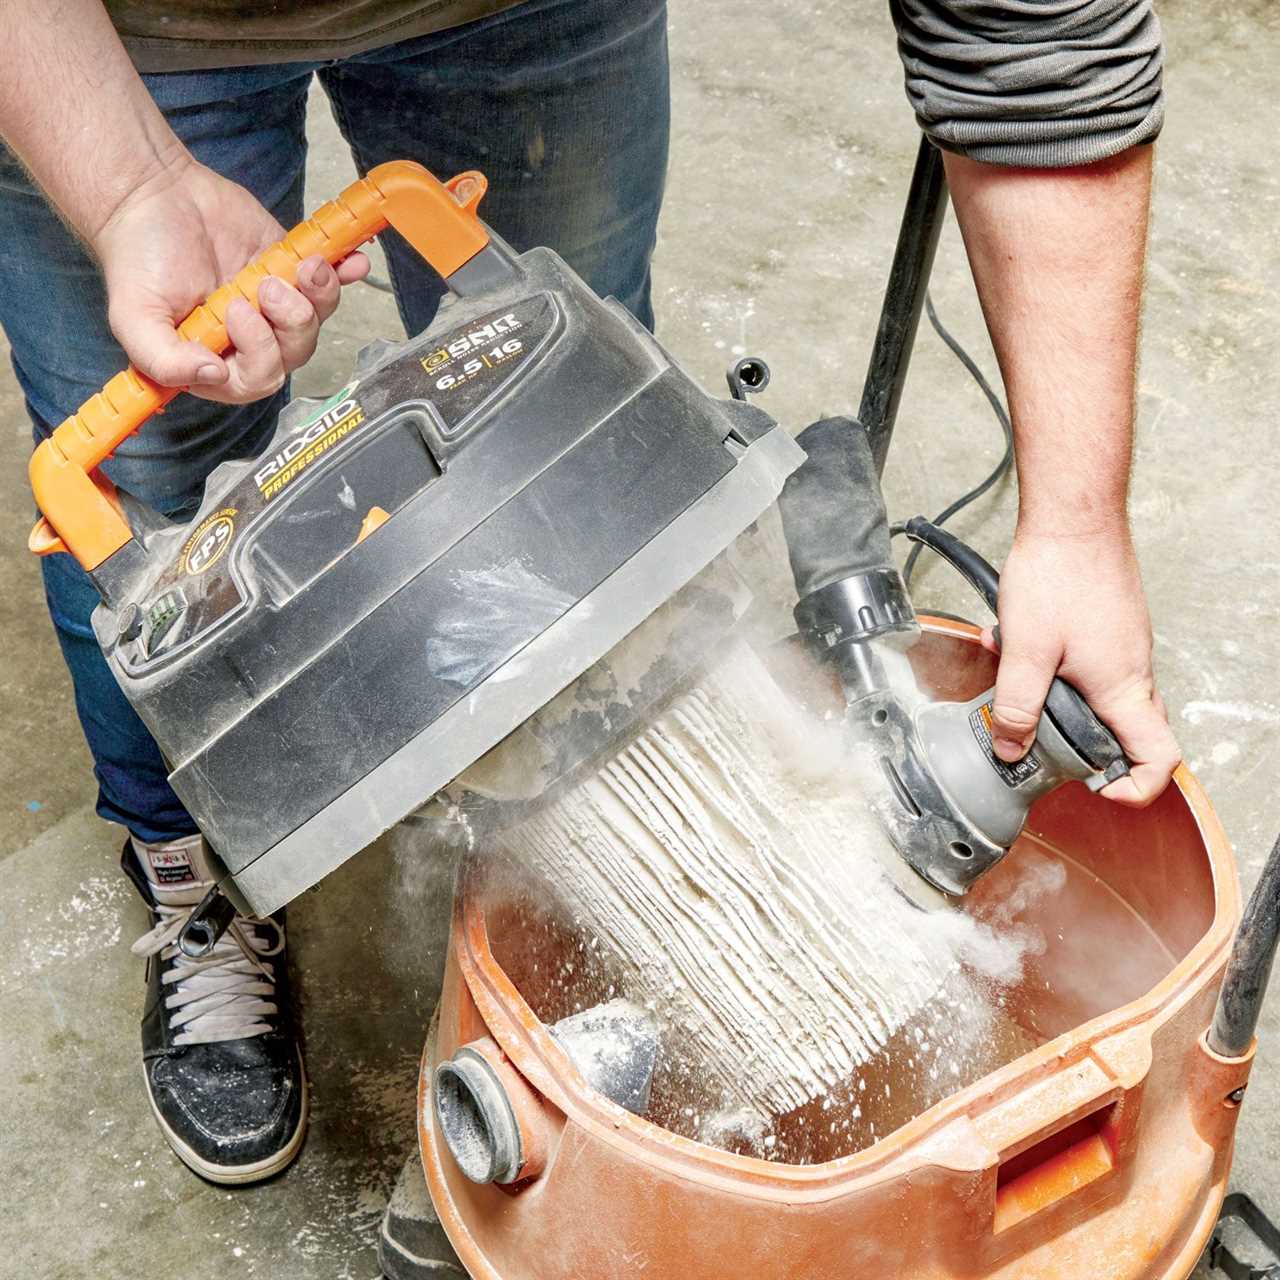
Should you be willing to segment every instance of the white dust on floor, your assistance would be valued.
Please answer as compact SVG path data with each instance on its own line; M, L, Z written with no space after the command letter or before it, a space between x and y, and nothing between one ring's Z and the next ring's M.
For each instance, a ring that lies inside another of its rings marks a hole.
M316 1263L349 1253L353 1241L372 1241L403 1160L413 1148L416 1104L413 1089L417 1076L418 1054L406 1051L391 1066L352 1063L338 1112L337 1101L313 1094L313 1131L309 1141L319 1148L300 1160L295 1174L305 1187L301 1199L307 1210L306 1221L297 1226L290 1240L290 1250ZM347 1130L340 1142L335 1141L337 1130ZM322 1074L333 1080L333 1073L325 1069Z
M1274 723L1280 720L1280 710L1268 704L1230 701L1195 700L1186 703L1181 710L1182 717L1191 724L1198 725L1208 718L1223 719L1249 723Z
M43 971L110 950L122 940L124 906L133 893L123 875L89 876L80 882L66 899L57 903L52 910L42 913L29 905L18 949L17 959L8 972L0 973L0 992L24 985Z

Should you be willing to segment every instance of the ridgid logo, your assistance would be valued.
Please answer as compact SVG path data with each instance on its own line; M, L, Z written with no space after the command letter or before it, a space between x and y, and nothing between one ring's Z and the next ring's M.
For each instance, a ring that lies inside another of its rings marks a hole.
M314 418L299 428L255 473L255 481L266 499L270 499L283 490L298 474L349 434L365 420L364 410L352 393L358 384L352 383L325 404Z

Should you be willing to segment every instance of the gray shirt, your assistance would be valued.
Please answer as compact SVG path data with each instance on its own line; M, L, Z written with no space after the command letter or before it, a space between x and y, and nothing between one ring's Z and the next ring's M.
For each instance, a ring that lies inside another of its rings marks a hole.
M984 162L1034 167L1061 167L1096 162L1156 137L1163 121L1163 40L1150 0L889 0L897 26L908 95L922 128L937 145Z

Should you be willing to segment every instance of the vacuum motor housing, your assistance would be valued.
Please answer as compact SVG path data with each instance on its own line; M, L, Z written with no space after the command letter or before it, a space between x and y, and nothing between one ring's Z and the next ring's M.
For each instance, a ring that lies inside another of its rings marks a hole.
M518 257L494 237L484 256L485 287L444 307L430 329L406 344L366 348L350 382L330 399L291 403L261 457L223 464L211 475L195 519L179 528L129 508L134 537L144 549L127 579L111 583L92 623L114 675L167 757L173 787L234 879L233 894L258 913L276 909L422 803L579 675L705 565L768 506L804 454L764 412L750 404L709 398L618 303L597 298L554 252L539 248Z

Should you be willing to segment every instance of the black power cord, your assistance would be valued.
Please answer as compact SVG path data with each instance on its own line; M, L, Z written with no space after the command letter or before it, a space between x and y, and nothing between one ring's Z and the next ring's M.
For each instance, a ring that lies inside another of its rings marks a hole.
M987 399L1001 427L1005 442L1005 451L995 468L977 485L952 502L931 521L935 525L941 525L982 496L1003 479L1012 466L1014 455L1013 433L1010 418L1003 403L971 356L941 322L930 293L926 293L925 302L926 313L933 329L973 378ZM909 588L916 563L925 546L916 543L907 557L903 572L904 581ZM896 536L905 532L905 523L896 523L891 528L891 534Z

